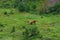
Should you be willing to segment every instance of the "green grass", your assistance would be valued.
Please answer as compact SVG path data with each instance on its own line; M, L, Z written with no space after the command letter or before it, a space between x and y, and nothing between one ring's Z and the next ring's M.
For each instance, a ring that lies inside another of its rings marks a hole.
M22 29L22 26L26 26L28 28L30 27L30 28L33 28L33 26L37 26L38 27L38 29L40 31L41 35L43 35L43 39L48 40L48 38L52 39L52 40L60 40L60 15L59 14L58 15L49 15L49 16L48 15L47 16L45 16L42 19L41 16L38 15L30 14L29 13L22 13L17 11L19 11L14 9L14 14L8 16L6 16L3 14L6 11L9 13L11 11L11 9L2 9L2 8L0 8L0 23L2 23L2 24L6 24L5 27L0 28L0 29L3 29L3 32L0 32L0 40L22 40L23 39L22 32L25 31ZM37 20L37 24L36 25L29 25L29 23L27 22L28 20ZM16 31L14 33L11 33L12 27L14 26L16 28ZM35 40L40 40L40 39L35 39ZM48 16L48 17L47 16Z

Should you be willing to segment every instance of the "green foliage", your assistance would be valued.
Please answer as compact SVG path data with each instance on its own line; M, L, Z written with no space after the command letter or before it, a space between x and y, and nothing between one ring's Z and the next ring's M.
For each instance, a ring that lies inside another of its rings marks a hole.
M22 0L15 0L13 6L14 4L14 8L16 8Z
M59 7L60 7L60 3L58 2L58 3L56 3L56 5L54 5L54 6L50 7L47 8L47 10L44 9L43 7L43 10L38 10L38 9L36 9L36 8L40 7L39 9L42 8L42 6L41 7L39 5L41 5L41 3L43 3L45 0L5 0L5 1L4 0L3 1L1 0L0 7L2 7L2 8L12 8L13 6L14 8L18 8L19 11L21 12L30 12L36 14L36 13L40 15L42 14L50 14L51 12L52 14L58 14L60 12L60 8ZM45 7L47 7L46 5ZM42 2L40 3L40 2ZM42 5L44 5L42 4ZM46 0L47 1L47 0ZM47 5L48 5L48 4Z
M25 5L25 11L28 12L30 11L30 9L29 5Z
M0 27L5 27L5 25L1 23L0 22Z
M43 16L44 18L42 19L41 16L38 15L34 15L34 14L28 14L27 12L26 14L21 14L21 13L17 12L17 10L15 10L15 12L14 12L15 14L12 15L10 16L7 16L5 17L3 14L6 10L9 14L11 9L2 9L2 8L0 9L0 23L1 23L3 24L6 23L7 24L7 26L3 27L0 28L0 30L4 30L0 32L0 37L4 37L1 39L0 40L11 40L14 39L14 40L23 40L24 39L24 40L60 40L59 36L60 37L60 15L49 15L49 17ZM37 20L37 22L36 25L29 25L29 23L27 22L28 20ZM12 30L13 30L13 25L15 27L15 32L13 32L11 33ZM52 23L54 23L55 22L54 27ZM24 35L22 35L24 31ZM23 28L21 28L23 26ZM35 33L34 35L33 33ZM31 36L33 34L33 36ZM24 26L26 26L24 27ZM48 28L50 28L48 29ZM37 31L35 32L35 31ZM38 32L36 33L36 32ZM29 33L27 34L27 33ZM30 34L31 33L31 35ZM43 35L41 36L41 35ZM13 37L13 36L15 36ZM29 36L28 36L29 35ZM43 37L42 36L43 36ZM41 38L42 37L42 38ZM26 38L27 38L27 39ZM30 38L30 39L29 39Z
M16 0L14 4L14 8L16 8L17 7L20 12L28 12L32 10L35 10L36 8L36 2L35 4L36 0L28 0L30 1L26 0L25 1L23 0L17 0L19 1ZM33 2L32 3L32 1L33 1ZM27 4L27 2L28 2L28 3Z
M1 23L0 24L0 32L3 32L3 28L5 28L5 24Z
M52 38L46 37L46 38L41 39L43 40L52 40Z
M26 39L27 40L31 40L36 38L40 38L41 40L42 36L37 28L38 27L33 27L35 28L25 28L25 32L23 32L24 40Z
M14 14L14 10L11 10L9 14L12 14L10 15Z
M25 6L23 4L19 4L18 9L19 11L24 12L25 10Z
M52 8L51 6L48 10L50 11L47 13L58 14L59 14L60 10L60 3L56 3Z
M60 14L60 3L56 3L54 6L50 7L48 7L48 8L44 10L40 10L39 14L41 15L45 14L49 14L47 15L51 14L56 15L56 14Z
M15 32L15 27L13 27L11 33Z
M4 15L8 15L8 13L6 12L4 12Z
M36 9L36 5L35 4L31 6L33 7L31 8Z

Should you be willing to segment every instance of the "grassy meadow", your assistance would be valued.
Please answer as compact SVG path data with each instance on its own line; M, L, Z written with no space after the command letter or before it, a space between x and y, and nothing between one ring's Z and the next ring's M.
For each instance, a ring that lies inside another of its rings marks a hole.
M58 0L0 0L0 40L60 40L60 1ZM31 23L33 24L31 24L30 20L31 22L32 20L36 21Z
M23 37L24 39L22 32L23 34L24 30L23 26L25 26L27 28L32 28L37 27L40 33L40 35L42 35L43 36L41 40L56 40L60 40L60 14L56 15L51 15L43 16L43 18L41 18L41 16L33 14L26 13L22 13L22 15L20 11L19 13L18 11L14 9L14 14L11 15L10 13L9 16L4 15L3 13L4 11L8 11L9 14L11 10L12 9L1 9L0 7L0 27L1 25L0 29L1 33L0 31L0 40L23 40ZM30 25L27 21L29 20L37 20L37 23L32 25ZM15 27L15 32L11 33L13 27ZM32 40L40 40L39 38L35 38ZM5 25L2 27L1 24ZM2 30L2 31L1 32L1 30ZM26 38L26 40L27 40L27 39Z

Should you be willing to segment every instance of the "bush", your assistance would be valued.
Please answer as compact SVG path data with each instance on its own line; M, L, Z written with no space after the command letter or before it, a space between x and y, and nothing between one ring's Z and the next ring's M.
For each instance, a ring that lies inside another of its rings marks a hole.
M50 37L46 37L41 40L54 40Z
M2 5L2 8L10 8L12 6L8 3L6 3Z
M20 12L24 12L25 11L25 7L21 2L18 7L18 9Z
M28 12L30 11L30 6L29 5L25 5L25 11Z
M0 22L0 27L5 27L5 25L1 23Z
M30 10L30 6L26 4L20 3L18 6L18 10L21 12L29 12Z
M9 14L12 14L10 15L14 14L14 10L11 10Z
M0 29L0 32L4 31L2 30L4 29Z
M15 32L15 27L13 27L11 33Z
M48 8L49 12L50 13L55 14L59 14L60 10L60 3L55 4L53 7Z
M53 6L49 7L48 8L44 10L45 9L41 10L40 9L39 15L48 14L48 15L51 14L55 15L60 13L60 3L59 2L57 3Z
M3 30L5 26L5 24L1 23L0 24L0 32L1 32L5 31Z
M31 40L36 38L40 38L41 40L42 36L39 32L37 28L38 27L33 27L35 28L25 28L25 32L23 32L24 40L26 39L27 40Z
M36 5L35 4L31 6L33 7L31 8L36 9Z
M18 7L19 3L23 0L15 0L14 3L14 8Z

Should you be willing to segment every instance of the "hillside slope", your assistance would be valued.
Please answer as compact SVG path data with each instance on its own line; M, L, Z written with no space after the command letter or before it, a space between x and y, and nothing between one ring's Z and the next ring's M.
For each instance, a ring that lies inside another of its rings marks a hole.
M60 1L58 0L49 0L51 1L47 0L0 0L0 40L60 40ZM34 21L36 22L33 22Z
M24 40L22 39L26 40L23 38L25 38L22 33L24 32L24 30L23 26L25 26L27 29L37 27L40 33L41 36L42 34L42 38L37 38L37 35L36 38L31 38L31 40L41 40L39 39L44 40L51 40L49 39L54 40L60 40L60 30L59 32L60 28L60 15L54 15L56 16L51 15L47 16L43 16L43 18L41 18L41 16L27 13L21 13L16 10L15 9L14 14L11 15L11 14L8 16L7 16L2 13L6 12L4 10L8 11L8 14L11 9L0 9L0 40ZM30 20L37 20L36 26L34 23L34 25L30 25L27 21ZM13 27L15 27L15 32L13 32L11 33ZM30 39L25 39L28 40ZM4 26L1 26L2 25ZM1 32L1 30L2 30L2 31ZM27 36L26 35L26 37L27 37Z

